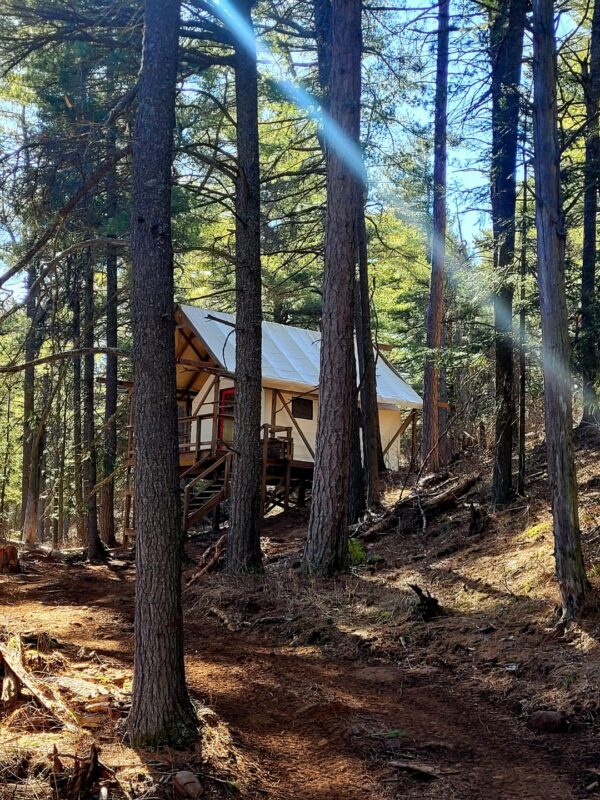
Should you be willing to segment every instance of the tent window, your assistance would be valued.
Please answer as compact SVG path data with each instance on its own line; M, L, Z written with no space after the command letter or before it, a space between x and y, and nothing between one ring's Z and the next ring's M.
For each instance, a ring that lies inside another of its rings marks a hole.
M300 419L313 420L313 401L309 399L297 397L293 397L292 400L292 414L294 418Z

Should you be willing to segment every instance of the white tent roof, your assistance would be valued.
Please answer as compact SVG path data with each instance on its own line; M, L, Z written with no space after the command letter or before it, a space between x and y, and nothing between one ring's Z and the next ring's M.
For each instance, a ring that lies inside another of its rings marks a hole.
M318 387L319 381L321 332L317 331L263 321L262 360L262 379L264 385L305 392ZM184 305L180 309L205 345L213 359L225 369L233 373L235 366L235 315ZM376 361L378 404L403 408L422 408L422 401L418 394L406 383L389 363L379 355Z

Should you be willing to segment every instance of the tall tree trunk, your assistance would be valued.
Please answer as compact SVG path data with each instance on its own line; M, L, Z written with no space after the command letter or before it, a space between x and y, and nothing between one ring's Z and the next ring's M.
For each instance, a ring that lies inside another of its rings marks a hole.
M582 423L599 422L600 412L595 384L598 370L598 355L599 315L596 282L596 257L598 194L600 183L600 126L598 117L600 100L600 0L595 0L591 31L589 68L584 88L587 122L584 173L584 200L581 296L581 357L583 392L583 414Z
M354 389L354 400L352 406L352 413L350 447L350 465L348 495L348 520L351 525L357 523L366 506L365 472L361 455L360 417L361 413L358 403L358 388ZM357 383L356 368L356 362L354 361L354 382L355 388Z
M106 556L98 531L97 498L96 486L97 480L97 461L94 412L94 353L89 353L84 356L83 365L83 447L84 451L83 470L83 485L86 526L87 557L89 561L103 560ZM82 343L83 347L93 349L94 345L94 267L90 252L84 258L84 272L83 291L84 301Z
M496 404L494 460L492 499L493 506L499 508L509 503L513 493L512 472L513 432L515 421L512 306L513 294L510 273L514 261L515 241L516 177L519 111L519 92L527 0L500 0L497 9L491 12L490 29L490 55L492 70L492 139L491 196L495 275L499 287L494 296L494 312L496 367L495 395Z
M114 479L112 475L115 469L117 452L117 429L116 418L118 395L118 368L116 355L106 355L106 382L104 420L103 483L100 506L100 526L102 539L107 546L112 547L116 545L114 507ZM117 254L115 248L109 247L106 256L106 344L108 348L117 348L118 342ZM109 172L106 182L106 195L107 219L113 220L117 211L116 168ZM112 126L108 133L107 158L113 158L115 151L115 130Z
M23 427L22 450L22 486L21 523L24 524L29 494L29 481L30 477L33 428L35 377L35 368L31 366L24 369L23 396ZM37 293L33 288L36 277L36 267L32 264L27 271L27 290L28 294L27 309L28 330L26 335L24 349L26 363L34 360L38 354L39 348L37 325L38 308Z
M64 402L62 420L58 485L58 535L60 544L64 543L67 533L66 526L65 503L65 467L66 451L67 429L67 404L65 395Z
M542 343L545 398L545 425L549 481L552 494L556 567L565 619L575 616L581 609L587 586L587 581L582 553L578 514L577 487L572 435L572 394L567 310L566 305L564 267L565 233L563 225L560 182L560 161L557 129L556 60L553 0L534 0L533 11L534 51L533 72L534 94L534 154L538 256L538 276L542 329Z
M367 500L369 506L379 503L381 498L381 490L379 477L380 469L384 467L379 420L379 412L377 400L376 371L372 331L368 268L368 249L364 202L359 202L357 215L358 269L357 294L355 312L355 324L358 358L363 442L363 457L365 469Z
M431 271L426 340L427 350L424 378L422 444L422 459L433 473L440 469L440 431L439 426L440 372L439 363L442 342L444 309L446 211L447 124L449 21L449 0L441 0L438 9L437 54L434 133L433 218Z
M527 263L527 222L528 163L526 157L526 135L524 130L523 154L524 158L523 163L523 183L521 245L520 270L520 298L519 321L519 433L518 456L518 471L517 492L519 496L524 497L526 489L526 436L526 369L527 365L526 352L526 289Z
M233 573L256 572L262 569L260 538L263 511L261 504L262 459L260 435L262 387L262 305L260 217L260 184L256 50L254 44L245 39L237 46L235 72L237 123L237 149L238 169L236 183L236 344L234 431L235 462L233 466L227 560L227 569ZM237 7L249 30L252 26L251 11L255 0L238 0Z
M82 431L81 408L81 358L78 356L73 359L73 391L72 395L73 407L73 476L76 526L78 542L81 546L85 546L86 536L86 528L84 516L82 462ZM69 299L72 315L72 331L73 347L78 348L81 344L81 315L80 286L79 275L75 267L71 279L70 294Z
M319 84L321 88L321 102L324 109L329 109L329 101L331 73L331 37L332 15L332 0L314 0L315 39L316 43Z
M8 529L8 525L6 517L6 504L7 488L10 476L11 458L11 419L13 386L11 382L7 387L5 434L5 448L3 462L2 475L0 479L0 536L4 537Z
M312 502L305 556L306 568L313 573L327 574L346 567L348 558L347 496L349 479L352 408L355 393L354 340L354 303L357 221L357 208L361 190L358 177L351 166L334 146L327 146L327 208L319 405ZM360 0L332 0L332 48L330 94L330 111L333 119L358 147L360 119L361 63L362 40Z
M32 546L38 541L38 529L42 463L44 432L42 428L34 435L30 455L30 462L28 486L28 491L23 526L23 532L22 539L25 544Z
M181 522L174 338L175 333L173 259L171 231L171 185L180 10L180 0L146 0L143 53L133 151L133 186L131 223L133 348L134 366L136 577L133 696L128 725L133 745L146 747L166 744L189 747L198 726L185 683L181 597Z
M43 483L43 465L46 435L46 420L51 407L50 386L49 377L47 373L42 376L40 391L41 398L39 418L32 429L28 491L23 527L23 542L31 546L38 542L43 542L43 529L40 524L40 516L44 510L40 500Z

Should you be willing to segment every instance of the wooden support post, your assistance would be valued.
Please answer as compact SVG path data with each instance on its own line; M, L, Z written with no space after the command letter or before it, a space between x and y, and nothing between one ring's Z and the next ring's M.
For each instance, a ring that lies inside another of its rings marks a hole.
M218 427L219 397L220 377L216 375L214 385L214 395L213 412L212 425L211 448L211 452L213 456L216 455L217 449Z
M285 472L285 482L284 505L284 509L289 510L290 485L291 485L291 463L289 459L286 459Z
M273 427L276 425L277 405L277 392L274 388L271 392L271 424Z
M417 452L417 441L416 424L417 414L416 410L412 412L411 440L411 463L415 463L414 462Z
M261 518L263 517L265 512L266 496L267 468L269 441L269 424L265 423L262 427L263 433L262 464L261 495Z
M305 478L301 478L300 481L298 491L298 507L304 508L306 504L306 482Z

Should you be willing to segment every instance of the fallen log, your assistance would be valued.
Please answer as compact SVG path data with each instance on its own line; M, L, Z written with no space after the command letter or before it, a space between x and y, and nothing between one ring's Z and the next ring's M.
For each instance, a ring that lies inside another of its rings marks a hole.
M422 497L420 502L421 508L429 511L434 510L438 510L456 504L458 500L472 488L480 479L480 472L466 477L444 491L428 497Z
M227 534L223 534L217 542L206 550L199 563L200 567L189 580L186 589L194 583L201 577L211 571L216 567L222 556L227 543Z
M32 674L27 670L22 661L22 650L20 640L17 636L14 640L16 645L11 647L0 643L0 664L3 669L5 677L3 681L2 692L4 696L6 676L12 685L15 693L14 697L9 697L9 702L19 695L22 688L26 689L36 701L58 721L69 730L79 730L74 723L75 715L56 694L49 698ZM12 691L7 688L7 696Z
M399 531L410 530L419 525L423 517L455 505L482 478L479 472L460 479L451 479L453 483L442 491L427 494L420 491L414 492L409 496L398 501L393 508L389 509L374 523L363 526L353 534L357 538L368 541L388 532L393 528ZM444 481L443 485L447 486L450 481Z

